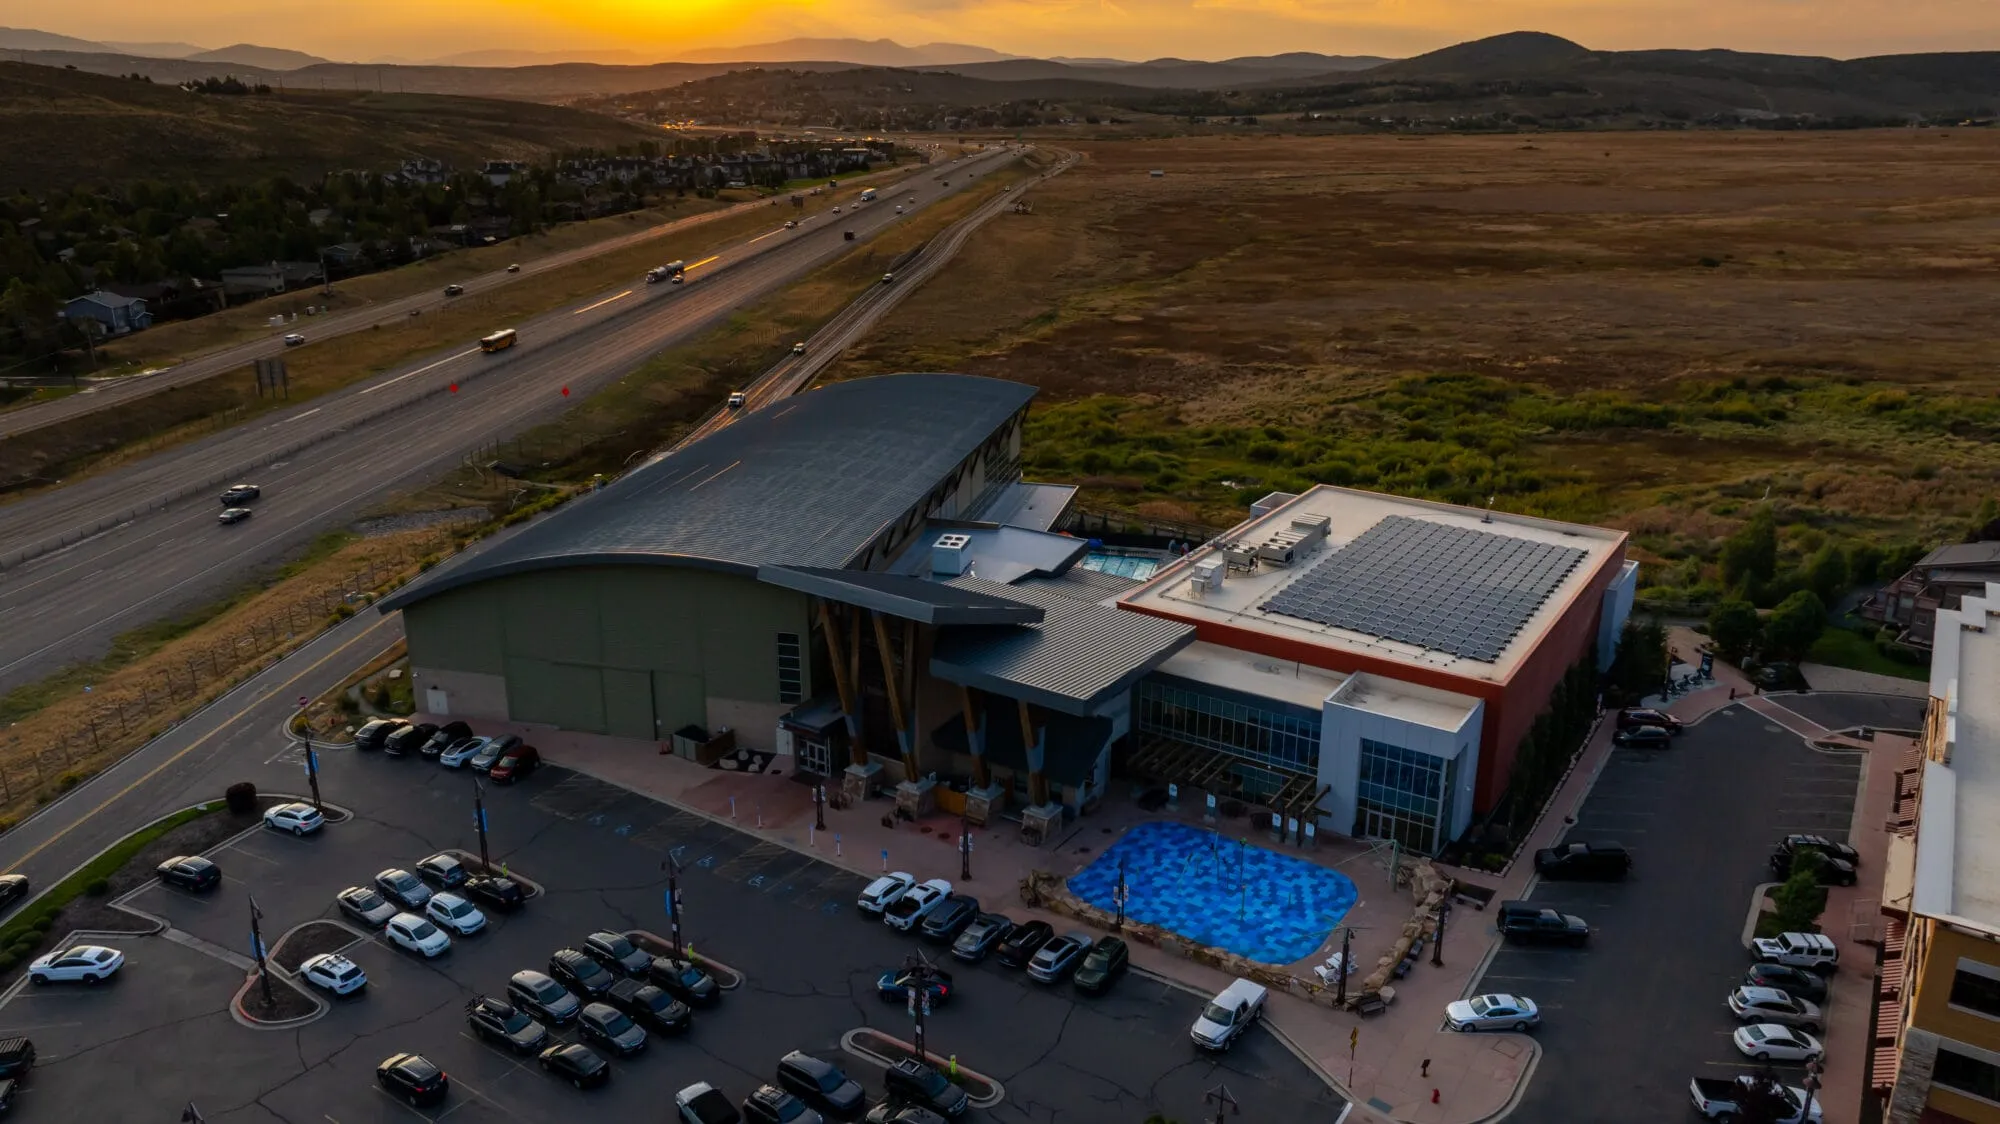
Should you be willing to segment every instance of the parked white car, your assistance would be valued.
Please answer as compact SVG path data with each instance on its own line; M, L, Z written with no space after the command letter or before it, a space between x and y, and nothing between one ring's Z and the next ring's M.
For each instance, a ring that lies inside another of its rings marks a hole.
M1729 1008L1738 1019L1749 1022L1783 1025L1816 1032L1822 1024L1822 1011L1817 1005L1791 996L1783 990L1765 987L1741 986L1731 992L1726 1001Z
M307 982L336 995L348 995L359 991L367 985L367 977L360 967L347 957L334 953L324 953L309 958L302 963L300 973Z
M433 958L449 951L451 943L449 937L435 924L423 917L410 913L399 913L385 926L385 933L393 943L428 958Z
M885 909L883 915L885 923L890 927L905 932L914 931L928 914L937 908L951 894L952 884L944 879L932 879L909 889Z
M880 916L916 884L914 876L906 872L899 871L883 875L874 880L862 891L857 900L857 909L864 913Z
M1803 1031L1774 1024L1751 1024L1739 1028L1732 1037L1736 1047L1745 1055L1759 1061L1783 1061L1804 1062L1819 1058L1824 1050L1820 1041Z
M1497 993L1476 996L1468 1000L1455 1001L1447 1005L1445 1016L1447 1022L1454 1031L1502 1030L1524 1032L1539 1025L1540 1015L1537 1005L1529 998Z
M461 936L467 936L481 931L486 925L486 919L483 913L464 898L455 893L441 892L434 895L426 904L425 911L427 917L441 927Z
M297 836L301 836L317 831L324 826L324 819L320 812L311 805L304 803L289 803L273 807L266 811L263 818L264 825L275 830L287 831Z
M478 755L488 747L493 739L485 737L476 737L458 742L439 754L438 763L446 768L459 768Z
M29 979L36 984L78 981L93 985L107 979L118 971L125 961L122 952L105 946L79 945L45 955L33 961L29 967Z

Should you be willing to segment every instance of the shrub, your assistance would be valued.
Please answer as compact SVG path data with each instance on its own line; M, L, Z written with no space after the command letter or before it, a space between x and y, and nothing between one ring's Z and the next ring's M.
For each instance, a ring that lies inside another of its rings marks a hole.
M225 792L225 798L229 811L235 815L247 815L255 812L257 805L257 790L254 783L245 781L230 785Z
M0 953L0 972L4 972L10 970L19 962L19 958L10 954Z
M86 884L84 888L84 893L93 897L103 897L109 890L109 881L104 878L97 878Z

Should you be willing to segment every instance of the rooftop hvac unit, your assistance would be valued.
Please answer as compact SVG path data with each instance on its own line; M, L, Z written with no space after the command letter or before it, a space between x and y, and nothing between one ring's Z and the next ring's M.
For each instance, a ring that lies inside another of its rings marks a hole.
M1330 518L1324 515L1308 514L1294 517L1291 523L1292 529L1303 536L1302 548L1307 551L1316 551L1327 541L1330 531Z
M1246 570L1254 569L1256 565L1257 552L1253 546L1244 542L1234 542L1223 545L1222 552L1225 562L1231 568Z
M971 536L960 533L945 533L933 544L931 555L931 571L933 575L956 576L964 575L969 569L973 561L970 549Z
M1222 559L1206 559L1194 566L1190 584L1191 591L1198 596L1221 589L1225 581L1226 565Z
M1279 537L1275 537L1257 548L1256 556L1265 561L1278 565L1288 566L1294 561L1295 551L1295 543Z

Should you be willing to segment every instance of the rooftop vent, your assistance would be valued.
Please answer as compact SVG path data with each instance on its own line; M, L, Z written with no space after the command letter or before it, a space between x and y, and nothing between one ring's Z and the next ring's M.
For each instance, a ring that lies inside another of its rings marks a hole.
M965 575L974 561L970 550L971 536L961 533L945 533L933 544L931 556L931 571L934 575L957 576Z

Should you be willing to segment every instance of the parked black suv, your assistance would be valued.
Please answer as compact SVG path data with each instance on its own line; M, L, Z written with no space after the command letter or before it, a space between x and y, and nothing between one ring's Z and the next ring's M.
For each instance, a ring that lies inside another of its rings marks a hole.
M1047 922L1031 921L1016 928L1001 945L998 954L999 961L1007 967L1018 968L1024 967L1042 947L1055 937L1053 929Z
M608 1002L631 1016L650 1031L670 1035L684 1034L691 1026L692 1018L691 1008L659 987L633 979L622 979L612 985L606 996Z
M964 1115L969 1106L969 1095L936 1068L912 1059L905 1059L890 1067L884 1074L885 1087L890 1097L909 1101L930 1108L950 1119Z
M542 1047L548 1036L548 1030L517 1006L482 995L467 1004L467 1021L476 1036L484 1040L503 1044L518 1054L533 1054Z
M430 724L421 724L413 725L405 724L384 737L381 747L386 754L393 755L409 755L418 753L436 731L436 727Z
M949 943L979 914L980 904L976 898L953 895L935 907L921 924L921 933L924 938L939 943Z
M405 720L390 718L375 718L363 724L357 731L355 737L355 748L361 750L372 750L381 749L386 738L391 734L409 725Z
M1552 879L1600 880L1621 880L1628 874L1632 865L1631 855L1623 845L1615 843L1578 843L1537 850L1535 857L1535 869L1542 877Z
M617 977L592 958L577 950L566 948L553 953L549 962L549 974L567 989L585 999L593 999L607 993Z
M584 940L583 951L620 976L634 978L644 977L652 966L653 956L636 947L626 936L607 931L590 933Z
M1503 910L1498 919L1498 929L1507 939L1527 943L1551 943L1581 946L1588 942L1589 926L1583 919L1551 909L1531 910Z
M1667 728L1656 726L1638 726L1619 729L1613 736L1614 745L1632 748L1661 749L1670 747L1673 735Z
M469 724L460 720L455 720L438 727L433 727L433 732L424 745L422 750L425 755L434 756L453 743L473 736Z
M37 1056L31 1039L25 1037L14 1037L0 1041L0 1079L21 1080L34 1063Z
M1859 856L1855 848L1847 844L1836 842L1822 835L1801 833L1785 835L1774 847L1771 861L1774 872L1781 874L1789 873L1793 856L1799 851L1811 851L1852 866L1858 866Z
M779 1085L836 1120L851 1120L866 1108L865 1094L861 1085L848 1077L838 1065L800 1051L792 1051L779 1060L776 1076Z

